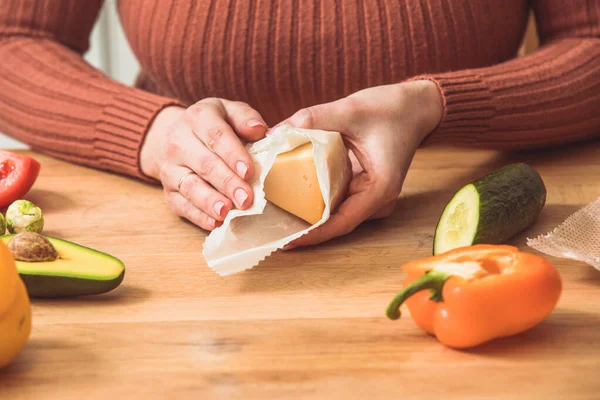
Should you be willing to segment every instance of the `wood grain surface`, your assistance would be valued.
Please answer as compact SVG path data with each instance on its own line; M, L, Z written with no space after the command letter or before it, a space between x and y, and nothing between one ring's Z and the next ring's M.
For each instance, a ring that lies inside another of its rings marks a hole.
M33 331L30 341L16 361L0 373L0 399L258 399L279 398L360 399L599 399L600 391L600 272L582 263L548 257L559 269L564 281L564 291L555 312L536 328L517 336L489 343L469 351L452 351L418 329L406 311L401 321L387 321L384 309L405 278L399 267L407 261L431 255L432 235L441 210L454 191L471 180L513 161L527 161L540 172L548 188L547 204L536 224L509 242L533 253L525 244L525 238L548 232L578 209L600 196L600 142L549 150L510 154L487 151L440 148L421 149L415 158L395 213L389 219L365 223L350 235L313 248L275 254L260 265L236 276L218 277L206 266L201 252L205 233L169 213L164 206L160 188L33 154L42 162L41 176L27 198L41 206L46 216L46 233L111 253L126 262L127 270L123 285L107 295L78 299L33 301Z

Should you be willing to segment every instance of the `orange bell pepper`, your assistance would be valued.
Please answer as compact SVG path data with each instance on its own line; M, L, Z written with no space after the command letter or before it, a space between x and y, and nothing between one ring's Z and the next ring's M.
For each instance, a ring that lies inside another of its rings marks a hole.
M421 260L408 263L401 268L408 274L403 287L387 308L387 317L394 320L400 318L400 307L405 301L415 323L423 330L437 337L440 342L452 348L469 348L497 338L514 335L534 327L550 314L558 302L562 288L561 278L557 270L541 257L520 251L515 247L504 245L485 245L481 244L456 249Z

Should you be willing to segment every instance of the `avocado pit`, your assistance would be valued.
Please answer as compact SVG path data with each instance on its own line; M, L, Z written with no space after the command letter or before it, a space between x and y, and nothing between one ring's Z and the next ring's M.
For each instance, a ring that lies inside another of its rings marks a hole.
M59 256L57 251L50 241L40 234L33 232L22 232L15 235L8 241L7 245L15 260L26 262L46 262L58 260Z

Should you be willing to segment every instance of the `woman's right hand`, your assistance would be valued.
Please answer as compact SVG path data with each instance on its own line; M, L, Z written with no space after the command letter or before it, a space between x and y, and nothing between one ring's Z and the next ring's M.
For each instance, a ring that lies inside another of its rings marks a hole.
M161 181L163 187L167 206L178 215L207 230L212 230L220 225L229 211L234 207L241 209L247 209L253 202L253 192L247 181L254 174L254 165L252 160L240 138L249 141L255 141L264 137L267 127L259 113L244 103L214 98L209 98L200 101L186 109L179 107L167 107L158 114L148 132L140 153L140 166L144 174Z

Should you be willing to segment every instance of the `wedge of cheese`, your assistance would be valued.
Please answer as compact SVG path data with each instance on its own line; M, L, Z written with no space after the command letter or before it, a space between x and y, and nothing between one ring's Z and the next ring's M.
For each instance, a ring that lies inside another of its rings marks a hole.
M322 217L325 207L324 201L319 184L313 156L313 143L307 143L287 152L279 154L265 179L264 186L265 198L269 201L288 212L312 224L318 222Z

